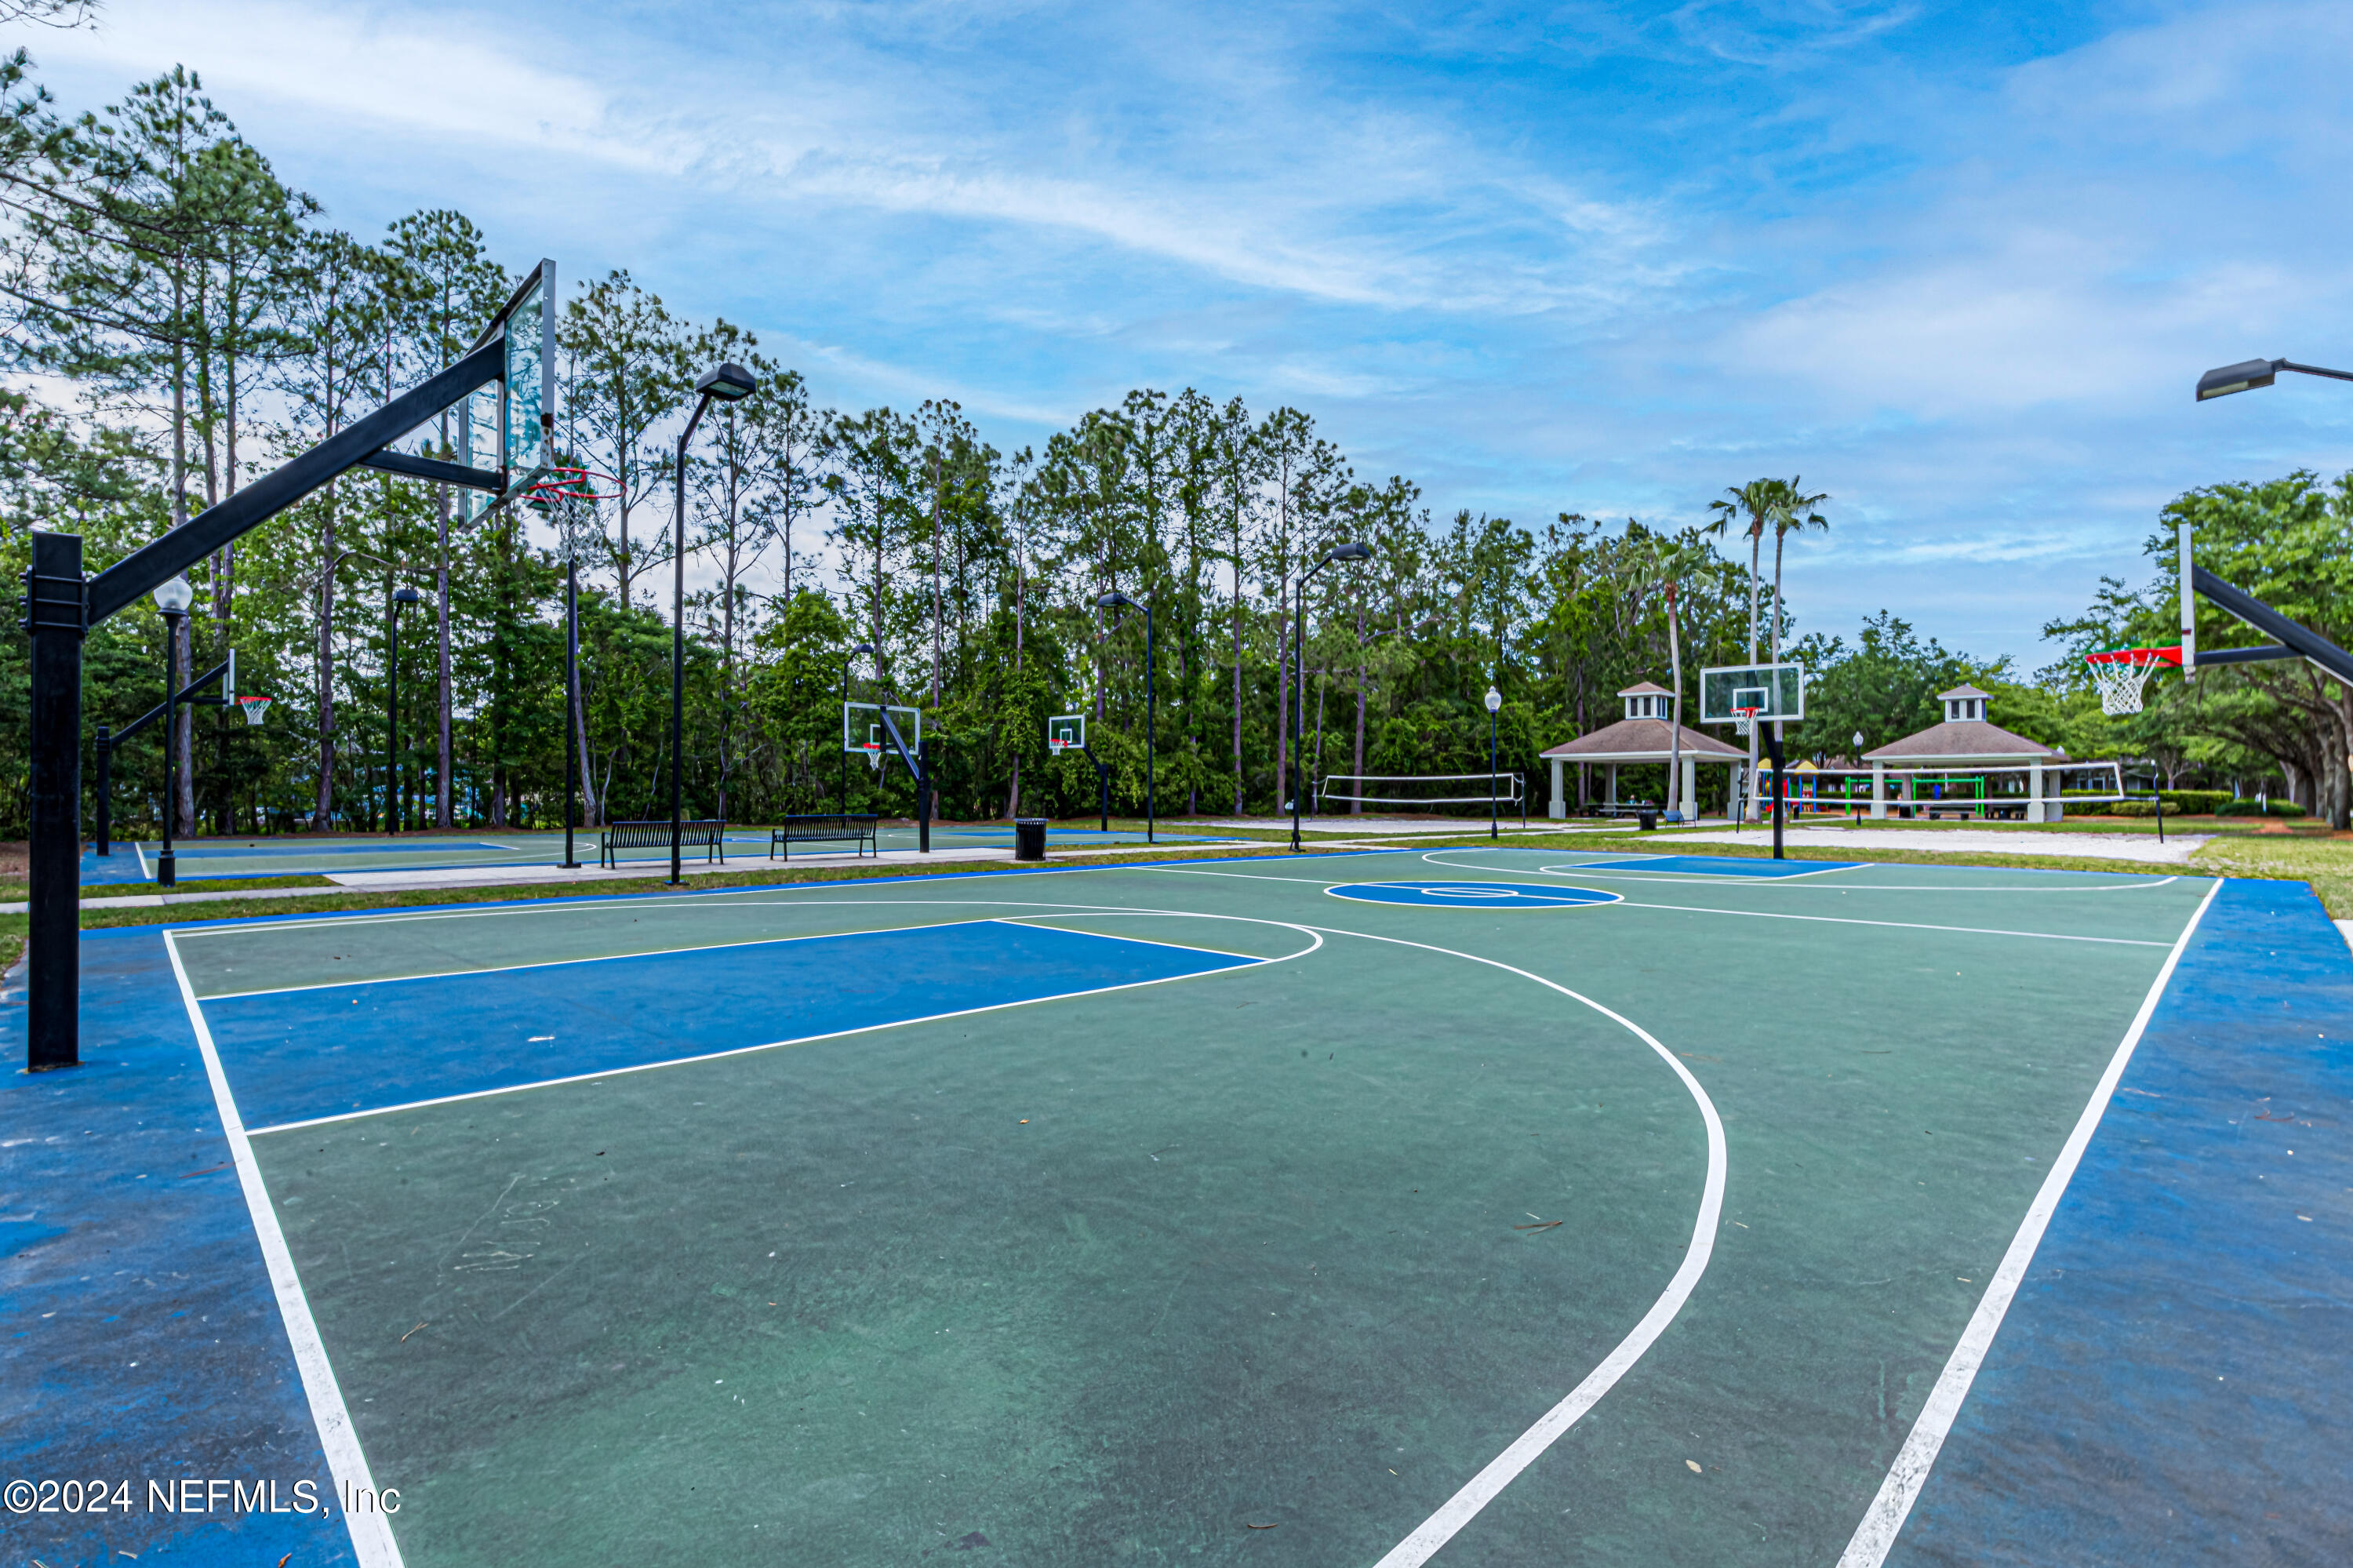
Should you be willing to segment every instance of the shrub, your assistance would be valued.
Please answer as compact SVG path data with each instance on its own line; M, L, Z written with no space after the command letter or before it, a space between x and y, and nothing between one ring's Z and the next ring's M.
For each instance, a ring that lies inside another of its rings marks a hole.
M2214 814L2219 817L2227 816L2232 817L2263 815L2283 819L2299 819L2306 814L2304 809L2293 802L2273 800L2263 802L2261 806L2252 798L2225 802L2215 809Z

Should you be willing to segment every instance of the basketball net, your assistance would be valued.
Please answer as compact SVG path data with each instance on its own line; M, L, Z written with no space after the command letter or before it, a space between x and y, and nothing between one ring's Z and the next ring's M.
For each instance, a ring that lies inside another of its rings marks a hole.
M2099 652L2085 655L2085 662L2099 691L2104 713L2114 717L2142 712L2144 690L2151 675L2161 664L2179 662L2179 649L2128 648Z
M263 725L266 714L272 702L270 698L259 696L244 696L237 699L237 705L243 713L249 726L259 726Z
M1746 707L1733 709L1736 718L1736 733L1743 737L1751 734L1751 726L1753 718L1763 710L1757 708Z
M528 503L557 523L566 559L578 560L579 539L594 526L596 504L614 496L596 491L594 481L607 477L586 468L561 466L550 470L552 477L532 486L527 493Z

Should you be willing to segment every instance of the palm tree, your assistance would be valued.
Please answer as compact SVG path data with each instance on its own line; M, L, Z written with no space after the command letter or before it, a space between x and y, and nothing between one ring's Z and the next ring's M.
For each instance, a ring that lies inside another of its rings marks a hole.
M1794 476L1784 486L1785 493L1773 505L1772 524L1776 541L1775 588L1770 655L1772 662L1778 662L1783 616L1782 571L1784 540L1788 535L1810 528L1827 531L1830 523L1812 508L1830 498L1827 493L1803 494L1801 477Z
M1742 531L1751 541L1748 660L1756 663L1758 637L1761 538L1767 526L1789 491L1784 481L1759 478L1739 487L1727 487L1725 496L1711 502L1707 509L1717 516L1705 529L1709 534L1725 535L1735 522L1743 522Z
M1680 663L1678 590L1680 583L1703 563L1708 552L1694 535L1687 534L1679 539L1657 535L1649 541L1650 557L1641 569L1645 579L1662 588L1668 614L1672 691L1670 759L1665 801L1669 812L1679 811L1680 749L1683 694Z

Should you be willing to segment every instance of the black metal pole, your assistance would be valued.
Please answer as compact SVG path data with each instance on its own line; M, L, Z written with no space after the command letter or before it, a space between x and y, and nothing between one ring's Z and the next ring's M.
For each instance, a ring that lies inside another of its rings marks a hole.
M930 828L933 797L933 739L926 737L917 744L917 757L922 771L917 782L917 809L919 841L919 853L928 854L930 850Z
M166 629L167 656L167 681L164 719L164 747L166 757L166 784L163 807L162 841L155 880L160 886L174 885L176 870L173 839L173 818L174 813L178 764L174 720L179 682L177 646L180 622L185 620L185 612L167 612L164 614Z
M1099 794L1099 831L1104 834L1108 833L1108 766L1094 758L1090 748L1088 754L1090 760L1094 762L1098 772Z
M35 532L31 565L26 575L26 627L29 636L29 889L26 1066L29 1072L72 1065L79 1061L79 798L82 642L86 625L87 589L82 572L82 542L79 535Z
M1302 848L1300 822L1302 803L1299 781L1301 760L1299 751L1303 742L1303 711L1294 714L1294 736L1290 773L1292 817L1291 851L1299 853ZM1313 572L1311 568L1303 572L1295 598L1293 665L1295 707L1303 710L1303 680L1300 679L1299 668L1303 657L1303 638L1302 628L1305 586Z
M577 757L579 710L578 658L578 625L576 583L576 557L567 554L565 710L564 723L565 735L565 840L564 869L577 869L575 833L578 779L586 760Z
M109 726L101 725L96 728L95 756L97 762L97 819L95 853L100 857L111 857L111 805L110 800L111 739Z
M402 603L396 598L389 599L390 620L385 783L385 789L386 836L396 836L399 831L398 762L398 635Z
M1153 828L1160 820L1160 807L1153 799L1153 752L1158 738L1153 733L1153 715L1157 699L1157 668L1153 662L1153 607L1144 604L1144 842L1153 842Z
M1491 808L1491 842L1499 838L1498 810L1499 806L1495 791L1497 752L1497 713L1491 710L1490 784Z
M2155 804L2155 813L2158 835L2160 844L2165 843L2165 836L2163 816L2163 790L2161 785L2157 785L2153 779L2153 798Z
M681 758L684 686L683 577L685 554L684 527L685 521L684 467L691 436L711 399L707 392L698 402L678 440L674 473L674 505L673 686L670 744L670 868L669 885L682 885L681 852L682 819L682 778Z
M849 750L845 745L840 760L840 780L839 785L840 810L847 815L849 811L847 758ZM845 654L842 661L841 690L845 718L845 737L847 731L848 694L850 655Z
M1769 743L1769 755L1773 769L1773 820L1774 840L1773 858L1779 860L1785 859L1783 837L1785 780L1783 743L1778 720L1767 737Z

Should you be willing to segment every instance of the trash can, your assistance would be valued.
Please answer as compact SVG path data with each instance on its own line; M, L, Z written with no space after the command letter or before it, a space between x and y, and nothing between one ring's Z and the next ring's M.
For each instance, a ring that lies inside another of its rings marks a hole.
M1038 862L1046 858L1046 842L1047 819L1017 819L1015 822L1015 842L1014 857L1017 861Z
M1642 810L1638 812L1638 832L1651 832L1657 829L1659 821L1659 813L1655 810Z

